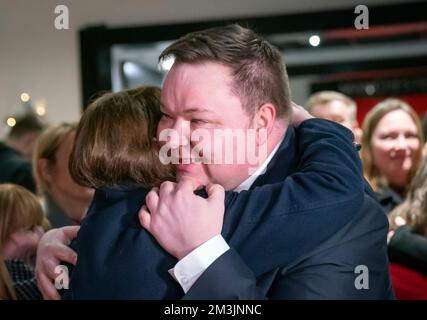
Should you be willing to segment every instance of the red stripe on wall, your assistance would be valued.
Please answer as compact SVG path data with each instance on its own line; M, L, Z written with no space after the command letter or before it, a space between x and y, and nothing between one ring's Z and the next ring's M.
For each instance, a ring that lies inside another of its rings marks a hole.
M357 117L360 125L362 125L364 117L365 117L366 113L370 110L378 103L389 97L383 96L385 97L378 96L374 96L376 97L360 98L355 99L358 109L358 113ZM418 94L420 95L400 96L394 96L406 102L413 107L416 112L421 116L427 111L427 94Z

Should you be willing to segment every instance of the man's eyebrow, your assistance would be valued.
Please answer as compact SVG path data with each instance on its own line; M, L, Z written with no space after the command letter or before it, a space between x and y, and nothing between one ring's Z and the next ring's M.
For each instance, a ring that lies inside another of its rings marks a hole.
M198 113L196 112L201 113L201 112L214 113L211 110L203 108L187 108L189 109L184 109L183 113Z
M201 112L210 113L214 113L213 111L205 108L201 108L195 107L193 108L188 108L183 110L184 115L185 114L192 113L203 113ZM161 101L160 106L161 111L165 109L168 109Z

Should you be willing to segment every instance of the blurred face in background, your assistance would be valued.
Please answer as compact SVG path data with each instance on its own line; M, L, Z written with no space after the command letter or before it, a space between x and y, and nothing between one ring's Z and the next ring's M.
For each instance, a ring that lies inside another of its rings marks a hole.
M351 109L349 107L344 101L340 100L331 100L331 101L324 103L314 105L311 109L311 114L315 117L332 121L336 122L346 127L352 131L355 137L356 143L360 143L361 139L362 132L358 124L357 120L354 120Z
M352 120L351 111L343 101L337 100L333 100L323 104L318 104L312 107L312 113L314 117L325 119L336 122L346 127L352 131L354 127L354 121Z
M54 202L69 215L71 219L78 221L84 216L85 212L79 213L71 213L73 208L68 208L72 202L89 206L95 190L78 185L72 178L69 171L69 160L73 145L75 136L75 130L65 135L60 144L52 162L46 159L40 159L41 171L47 186L47 192Z
M380 173L388 182L390 186L398 188L406 187L408 182L409 173L414 163L417 152L421 147L416 124L410 115L406 112L402 110L395 110L388 113L381 118L373 132L371 140L372 153L373 159Z

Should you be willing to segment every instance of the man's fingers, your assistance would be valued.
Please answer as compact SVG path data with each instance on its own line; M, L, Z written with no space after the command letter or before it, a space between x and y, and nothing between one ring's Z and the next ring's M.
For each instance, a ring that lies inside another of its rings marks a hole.
M292 101L291 100L291 104L293 111L293 117L292 122L294 125L298 125L303 121L314 117L306 110L306 109Z
M59 300L61 299L54 285L45 275L41 274L40 273L37 277L37 285L41 293L42 293L43 299L48 300Z
M299 112L308 113L308 111L303 107L299 105L292 101L291 100L291 105L294 110L295 111Z
M60 246L56 252L55 258L59 260L60 261L67 262L71 264L75 265L77 261L77 253L70 248L66 246Z
M297 109L301 109L304 108L293 101L291 101L291 103L292 107Z
M159 194L160 189L158 188L160 187L154 187L150 190L152 191L158 194Z
M61 229L65 236L67 240L69 240L68 244L74 239L77 237L77 234L80 228L80 226L65 226L67 227L62 227Z
M43 228L44 227L38 226L34 228L34 232L39 235L39 238L41 238L41 237L45 232Z
M155 212L157 209L159 198L158 189L156 188L158 190L151 190L147 195L145 199L146 206L150 213L151 212Z
M225 194L225 190L224 189L221 185L217 184L209 184L206 186L206 190L208 195L208 200L209 202L213 202L224 203Z
M165 181L160 185L159 192L160 197L163 194L169 194L173 192L175 188L176 183L169 181Z
M193 192L193 191L198 189L201 186L199 182L193 179L189 178L181 178L179 182L178 183L178 189L184 191Z
M44 275L50 279L54 279L59 275L55 273L55 268L60 264L59 261L49 260L47 260L42 262L43 266L41 269L41 273L40 271L39 273Z
M140 209L139 214L139 220L141 224L147 231L152 232L150 231L151 219L151 215L148 211L146 206L145 205Z

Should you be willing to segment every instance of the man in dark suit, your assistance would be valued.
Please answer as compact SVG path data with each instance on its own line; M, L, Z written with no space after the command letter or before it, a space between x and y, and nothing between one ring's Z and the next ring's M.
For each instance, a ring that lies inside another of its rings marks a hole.
M20 117L17 117L15 126L12 127L5 142L0 144L0 183L14 183L22 186L35 193L36 189L35 183L32 175L31 156L35 143L43 128L42 124L34 114L26 114Z
M138 228L137 211L144 202L146 191L134 189L106 190L97 192L94 204L83 223L75 245L79 258L71 280L71 287L65 296L73 298L141 298L154 299L183 297L191 299L274 298L391 298L392 294L388 274L385 244L387 221L362 178L360 162L350 132L338 125L323 120L306 120L297 130L290 126L291 110L287 80L279 52L249 30L236 26L227 26L189 35L178 41L163 53L164 57L172 53L176 60L166 79L162 95L162 111L164 115L159 124L159 141L163 129L203 129L212 132L216 129L253 129L256 133L256 148L266 147L267 153L259 152L254 174L249 173L254 163L232 164L181 163L177 165L178 183L166 182L157 190L152 190L146 197L147 208L142 209L140 218L146 231ZM179 161L184 159L183 147L194 143L188 135L168 138L173 148L178 149ZM193 195L193 184L207 186L207 199ZM367 273L366 281L357 281L359 266ZM241 193L227 193L225 201L226 213L224 217L223 188ZM204 144L203 158L213 150ZM42 262L38 262L39 278L49 271L40 272ZM48 261L50 257L42 254L37 258ZM224 48L230 49L219 59ZM334 278L340 278L334 285L330 285Z
M158 132L173 130L184 132L187 127L194 131L203 130L212 133L216 130L237 128L257 131L257 140L253 145L259 155L255 173L250 176L251 163L234 163L230 165L206 161L199 165L180 163L177 167L178 178L192 180L197 185L219 184L227 190L241 191L287 179L298 163L291 163L300 156L300 150L293 152L292 131L289 127L290 111L289 91L286 74L282 66L281 55L275 48L249 30L234 25L193 33L178 40L161 53L161 59L172 56L175 62L164 81L161 100L164 116L159 123ZM253 215L255 210L261 210L263 201L271 214L261 219L259 223L281 217L280 229L275 229L271 224L264 235L272 237L271 243L280 244L273 234L283 232L288 235L287 242L294 243L299 256L290 261L278 260L275 268L278 275L270 278L279 288L276 297L387 297L388 282L385 236L387 224L368 186L365 194L362 187L358 204L364 212L371 212L372 217L359 216L353 220L352 232L342 234L338 232L344 225L337 228L334 240L330 238L326 248L321 243L327 239L316 238L318 256L306 256L304 250L309 241L305 232L315 237L315 226L325 229L326 220L321 225L313 216L327 218L325 212L332 210L339 212L354 210L344 194L335 198L330 192L337 181L326 187L319 183L316 176L311 176L301 185L295 184L286 193L270 194L264 198L249 197L244 207ZM255 276L251 281L231 249L233 242L228 243L220 236L222 225L221 209L213 200L204 202L193 194L191 189L180 181L176 184L167 181L157 190L152 190L146 197L147 208L141 211L141 223L158 241L163 248L180 261L170 272L192 298L255 297L256 286ZM165 144L173 151L177 149L181 159L189 146L202 148L203 158L214 159L220 151L210 146L211 140L217 141L216 137L199 141L186 133L170 137ZM364 260L375 270L384 274L376 286L381 283L381 290L355 294L354 282L348 281L349 265L353 276L358 265L366 271ZM270 259L261 253L266 247L251 247L254 260ZM285 278L298 277L293 286L280 284L281 276ZM296 285L311 280L310 292ZM335 277L341 284L333 290L329 280ZM326 157L319 161L324 169L330 159ZM257 235L257 228L246 234L251 239ZM268 133L265 141L259 133L263 130ZM282 147L287 137L291 140L288 146ZM344 174L342 179L358 179ZM262 147L267 148L267 155L261 154ZM375 254L382 257L373 264ZM316 203L316 192L322 194ZM319 137L322 130L314 130ZM239 153L235 149L224 151ZM231 278L236 284L234 292ZM352 252L351 260L346 252ZM330 220L331 225L339 220ZM297 269L290 269L289 263ZM247 285L247 292L241 287ZM304 215L311 216L306 221ZM240 215L245 216L243 208Z

